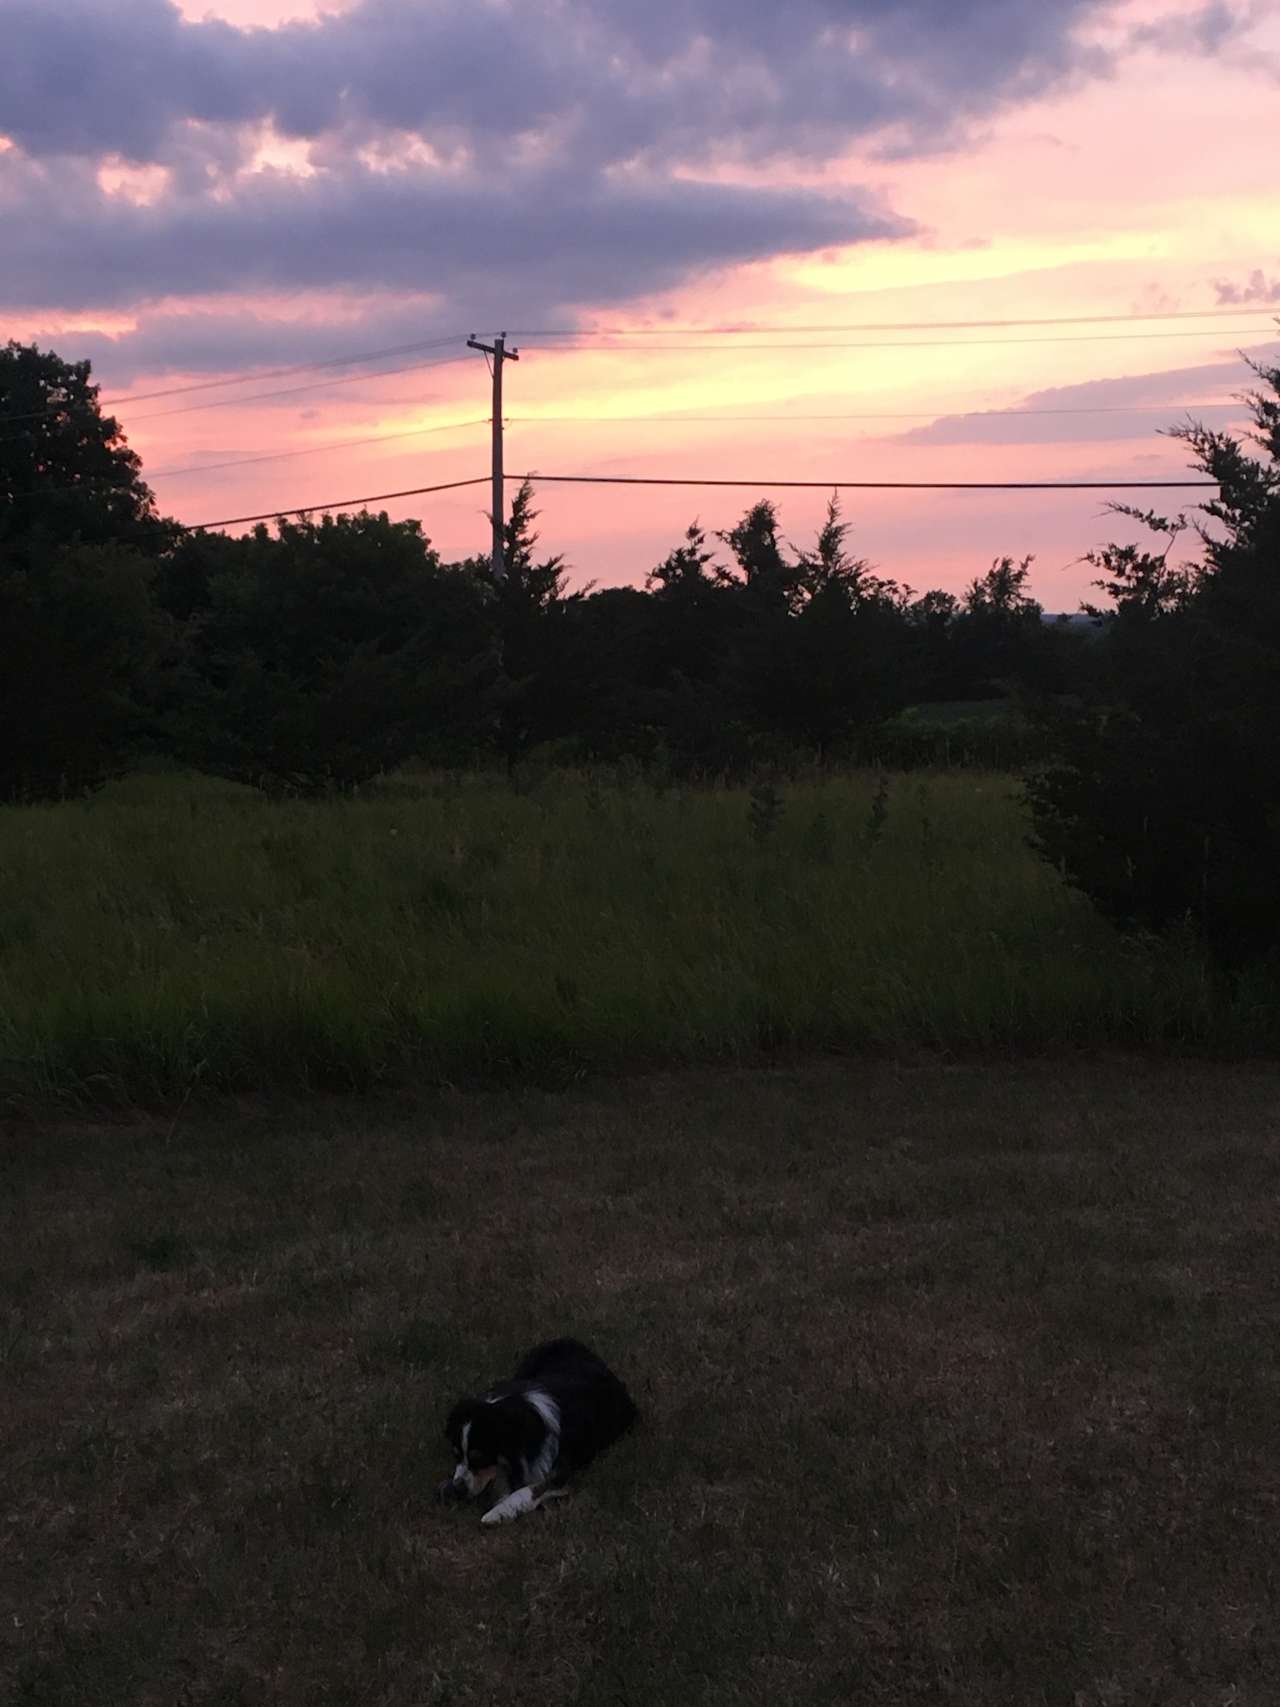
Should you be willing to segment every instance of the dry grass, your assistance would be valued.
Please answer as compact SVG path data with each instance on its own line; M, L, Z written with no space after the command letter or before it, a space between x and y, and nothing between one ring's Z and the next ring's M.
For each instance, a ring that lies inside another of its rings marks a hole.
M0 1543L0 1696L15 1707L238 1707L855 1702L1067 1707L1261 1707L1276 1700L1280 1235L1276 1069L1087 1063L887 1066L688 1074L562 1094L440 1095L425 1101L240 1108L176 1123L12 1130L7 1139L3 1453L9 1476ZM538 1335L582 1333L615 1360L646 1410L646 1425L593 1469L572 1501L499 1532L431 1503L444 1409L456 1393L501 1372Z

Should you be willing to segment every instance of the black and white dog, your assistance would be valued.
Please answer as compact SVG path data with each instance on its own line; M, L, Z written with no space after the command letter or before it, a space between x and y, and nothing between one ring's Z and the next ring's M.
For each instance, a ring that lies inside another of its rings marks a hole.
M482 1517L485 1525L510 1521L565 1493L564 1483L624 1434L639 1415L624 1385L592 1350L575 1340L563 1337L540 1346L524 1357L511 1380L499 1383L478 1397L461 1400L450 1413L445 1431L457 1461L454 1473L438 1490L442 1499L474 1497L503 1480L507 1491Z

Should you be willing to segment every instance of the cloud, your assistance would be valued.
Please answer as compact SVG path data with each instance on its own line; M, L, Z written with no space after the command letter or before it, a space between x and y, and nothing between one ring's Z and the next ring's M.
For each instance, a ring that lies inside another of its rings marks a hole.
M265 29L188 18L167 0L0 0L0 134L0 215L8 240L0 271L0 306L74 312L131 309L188 297L358 293L387 306L394 295L437 299L441 326L641 299L714 269L908 234L913 224L853 190L777 189L753 168L774 155L823 157L857 138L893 133L898 148L934 146L968 116L1034 92L1089 60L1072 32L1099 0L984 0L959 10L945 0L797 0L784 11L761 0L654 0L642 11L622 0L358 0L345 10ZM142 171L146 194L113 193L112 183ZM373 342L394 342L394 329L369 324ZM247 341L225 325L227 356Z
M173 302L287 294L367 300L361 325L349 331L345 312L328 316L340 347L372 346L416 335L650 297L714 269L908 235L913 223L856 190L776 187L789 167L839 156L857 142L901 155L944 148L1001 106L1109 67L1083 29L1109 7L1098 0L790 0L519 0L365 0L269 29L188 17L170 0L0 0L0 218L7 238L0 261L0 306L77 313L130 310L146 317L131 354L232 365L270 344L270 361L306 359L315 338L306 325L289 332L240 313L202 323L194 352L178 348ZM146 178L146 196L111 192L120 174ZM129 366L130 338L110 347Z
M8 230L26 233L5 256L3 290L13 302L39 302L64 310L113 307L177 296L314 290L430 292L448 302L451 313L483 324L494 313L582 301L605 302L661 290L708 267L904 234L909 224L850 195L747 187L629 174L611 182L591 173L545 172L496 183L416 166L381 173L356 162L302 178L271 171L257 173L228 201L205 196L171 196L154 206L103 197L91 175L77 164L14 162L0 155L0 218Z
M1187 414L1179 405L1229 399L1248 389L1254 377L1239 358L1160 372L1083 382L1034 392L1010 408L946 416L896 436L897 443L921 446L1067 444L1152 438L1158 431L1175 424ZM1247 407L1232 400L1228 407L1203 410L1205 420L1220 427L1245 415ZM1276 345L1261 345L1248 353L1256 360L1275 359Z
M1149 21L1135 27L1130 36L1131 45L1152 47L1167 51L1218 53L1250 31L1259 20L1260 8L1250 0L1210 0L1191 11Z
M1231 281L1215 280L1215 289L1218 303L1225 305L1240 305L1254 303L1280 303L1280 276L1270 280L1260 269L1254 269L1243 283L1238 284Z
M214 18L191 23L166 0L0 0L0 127L29 154L119 155L135 162L164 161L188 123L216 126L271 123L281 135L312 140L338 132L409 131L438 147L478 153L520 137L557 135L559 147L598 164L727 152L794 155L897 124L926 144L1004 99L1028 97L1075 70L1101 67L1098 51L1081 45L1075 27L1102 9L1099 0L974 0L963 8L945 0L733 0L530 0L515 8L494 0L364 0L339 13L265 29L239 28Z

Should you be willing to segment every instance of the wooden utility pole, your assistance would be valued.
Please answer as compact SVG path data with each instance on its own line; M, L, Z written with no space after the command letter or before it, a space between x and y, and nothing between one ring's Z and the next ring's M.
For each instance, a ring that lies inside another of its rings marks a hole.
M518 351L506 349L505 334L496 335L493 346L484 344L473 337L467 340L468 346L492 357L492 375L493 385L492 408L492 570L496 582L501 583L505 576L504 519L503 417L502 410L503 365L506 360L519 360Z

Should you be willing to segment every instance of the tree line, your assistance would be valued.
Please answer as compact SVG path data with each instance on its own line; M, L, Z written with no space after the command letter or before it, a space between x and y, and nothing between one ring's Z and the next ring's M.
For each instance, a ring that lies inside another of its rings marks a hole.
M190 532L161 516L117 420L102 411L89 366L13 342L0 352L0 796L12 805L85 793L147 751L281 795L352 790L411 759L516 766L534 752L576 762L625 760L691 779L741 775L798 762L849 763L878 750L907 707L966 701L1013 707L1042 757L1027 786L1040 848L1122 925L1159 930L1188 920L1230 961L1276 942L1280 910L1272 882L1280 825L1280 584L1280 370L1257 369L1252 447L1195 425L1176 429L1220 493L1193 521L1144 513L1153 548L1107 547L1090 558L1106 600L1082 621L1049 621L1028 590L1030 559L1001 558L959 595L914 591L880 574L850 548L850 527L834 496L816 540L798 547L786 540L777 506L761 499L723 533L694 524L640 587L570 588L563 559L540 551L533 489L518 490L505 529L504 575L484 557L445 563L417 523L369 513L283 520L242 537Z

